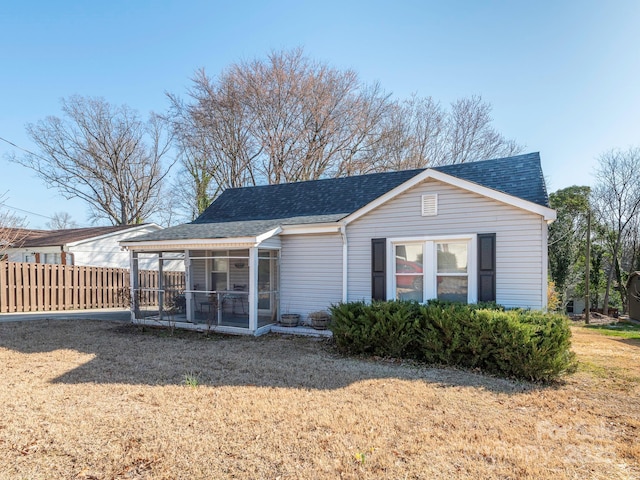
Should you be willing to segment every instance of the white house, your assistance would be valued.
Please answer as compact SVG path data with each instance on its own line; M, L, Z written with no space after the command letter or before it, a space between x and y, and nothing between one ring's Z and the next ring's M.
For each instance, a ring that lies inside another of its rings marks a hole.
M129 268L129 253L122 249L119 242L140 235L159 231L163 228L152 223L143 225L111 226L65 229L57 230L21 230L19 234L11 236L18 239L10 247L2 249L8 261L17 262L27 262L85 266L97 266L106 267ZM157 261L146 264L144 269L157 269Z
M282 313L296 313L303 317L339 302L380 299L410 299L420 301L435 298L469 302L494 301L508 307L543 309L547 306L547 225L556 218L549 204L538 152L513 157L416 170L380 173L350 177L225 190L196 221L122 241L131 253L133 279L139 259L149 255L184 254L186 270L185 312L179 325L188 328L211 328L222 332L261 334L273 329ZM145 321L134 307L133 320ZM161 310L153 322L166 321Z

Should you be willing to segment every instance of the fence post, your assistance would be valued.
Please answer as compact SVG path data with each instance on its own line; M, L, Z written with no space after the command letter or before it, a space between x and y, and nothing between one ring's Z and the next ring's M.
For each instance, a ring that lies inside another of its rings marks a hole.
M9 265L7 261L0 261L0 313L8 313L8 289L7 278Z

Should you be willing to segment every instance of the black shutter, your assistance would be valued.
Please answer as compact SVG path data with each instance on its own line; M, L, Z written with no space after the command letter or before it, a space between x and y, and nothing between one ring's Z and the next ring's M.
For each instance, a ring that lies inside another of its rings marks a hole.
M496 301L496 233L478 234L478 302L485 302Z
M386 300L386 238L377 238L371 240L372 248L372 289L371 294L372 300Z

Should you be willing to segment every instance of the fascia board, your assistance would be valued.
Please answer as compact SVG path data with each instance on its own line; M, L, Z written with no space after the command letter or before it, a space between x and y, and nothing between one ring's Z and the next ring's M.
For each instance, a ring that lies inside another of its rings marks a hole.
M202 239L184 239L166 240L144 241L123 241L119 242L121 246L132 250L152 248L160 248L164 246L170 246L174 248L177 246L187 248L191 247L195 245L200 246L211 246L213 247L223 245L232 244L236 245L240 244L248 246L256 245L257 237L230 237L228 238Z
M341 224L339 223L324 223L322 224L312 224L290 225L283 225L281 234L279 235L309 234L332 233L336 233L340 232Z

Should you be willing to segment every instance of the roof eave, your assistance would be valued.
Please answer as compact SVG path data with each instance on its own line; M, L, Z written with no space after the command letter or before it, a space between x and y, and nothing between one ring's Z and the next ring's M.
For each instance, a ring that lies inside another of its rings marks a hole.
M243 237L209 238L181 239L158 240L138 241L123 241L119 242L122 247L132 251L141 250L162 250L163 248L174 249L212 248L226 246L224 245L244 246L249 247L258 244L258 237L245 236Z
M308 224L302 224L282 225L282 230L280 235L312 234L331 233L339 232L342 222L339 220L335 222L312 223Z

